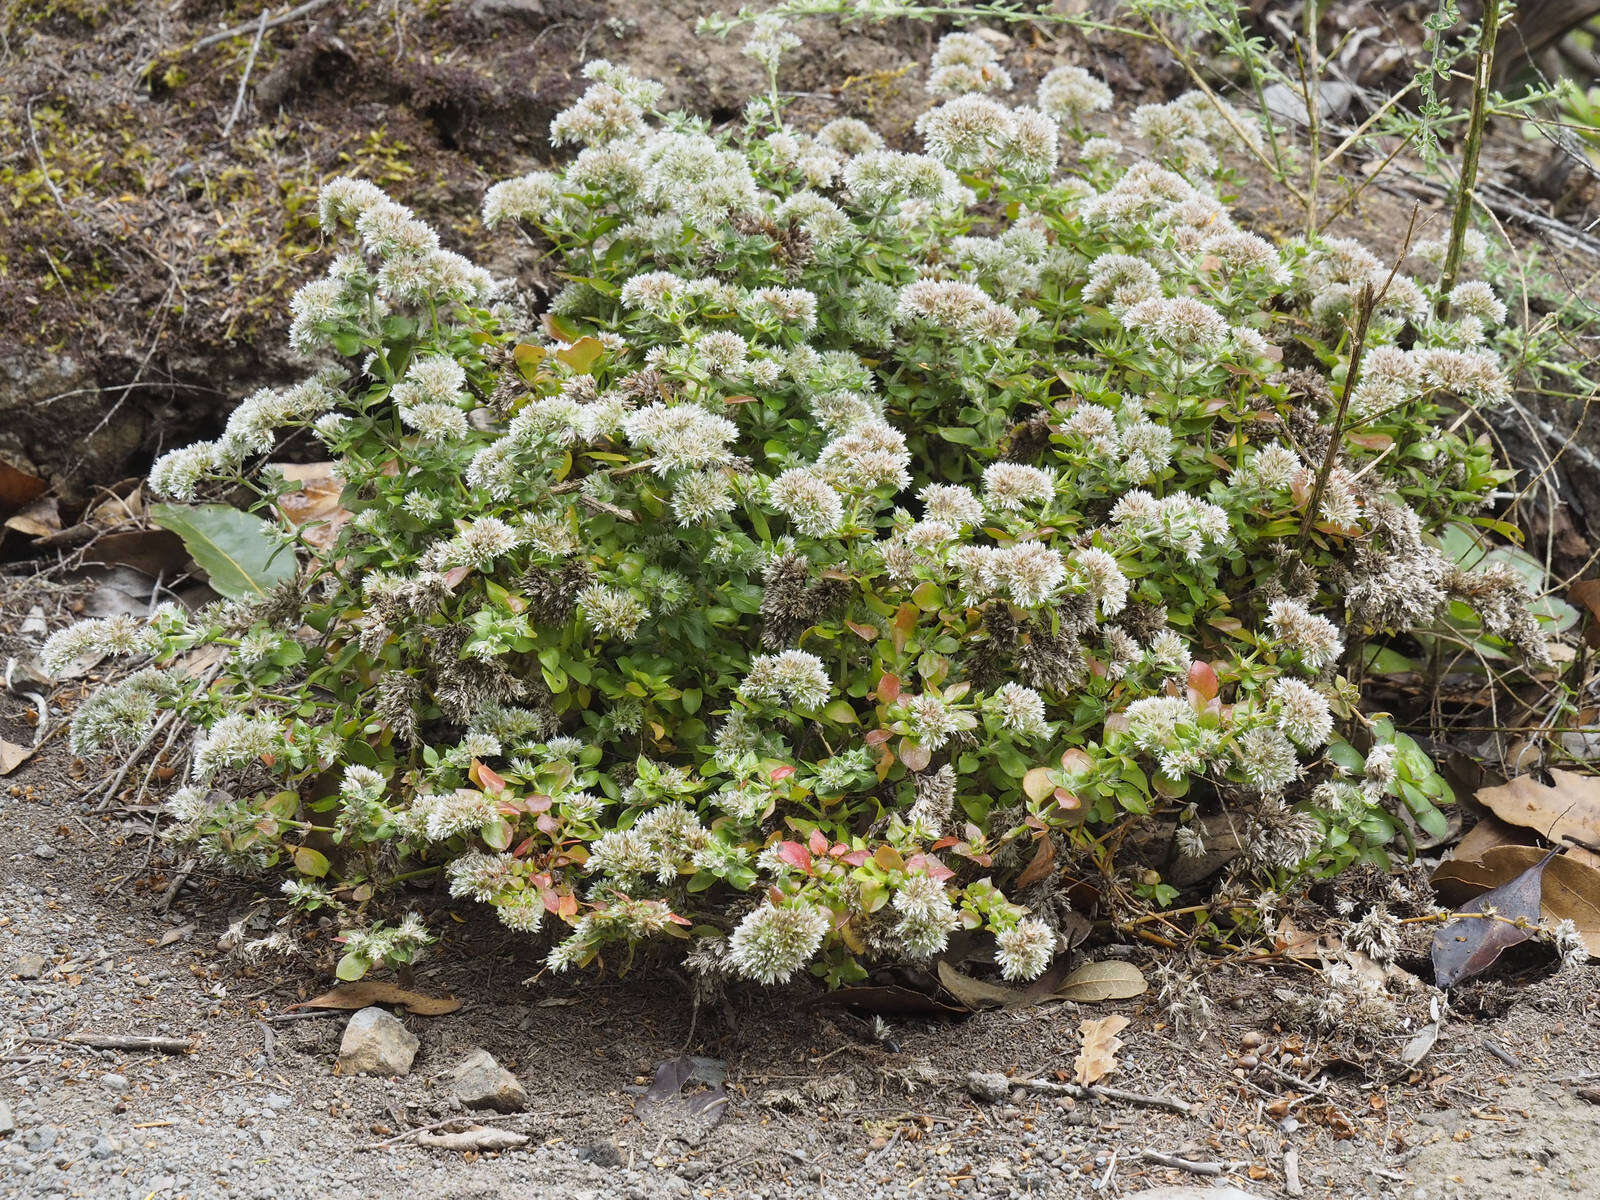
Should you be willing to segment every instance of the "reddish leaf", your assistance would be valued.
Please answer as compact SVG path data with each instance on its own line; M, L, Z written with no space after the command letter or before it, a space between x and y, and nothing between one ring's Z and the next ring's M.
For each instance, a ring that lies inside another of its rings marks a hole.
M854 850L840 857L842 861L853 867L861 867L872 857L865 848Z
M918 853L905 860L907 868L914 871L920 870L936 881L943 882L953 877L956 873L946 866L934 855Z
M887 704L893 704L901 694L902 684L898 676L891 673L887 673L879 679L876 694L879 700Z
M908 602L901 605L892 624L892 642L897 653L902 652L908 643L919 616L919 609L913 604Z
M814 856L827 853L829 842L825 835L819 830L814 829L809 836L807 841L808 847Z
M931 763L932 752L927 747L911 742L909 738L902 738L898 750L899 757L908 769L914 772L920 772L926 769Z
M874 748L884 745L892 735L890 731L882 729L876 729L865 734L863 741L867 747Z
M783 841L778 844L778 857L785 862L808 874L813 872L813 859L810 850L802 843L790 841Z
M1209 663L1197 660L1193 663L1188 674L1188 687L1202 699L1209 701L1218 695L1219 683L1216 673Z
M475 759L469 771L469 777L487 791L492 792L499 792L505 790L507 786L507 781L490 768Z
M933 852L949 848L958 844L960 840L953 836L945 836L934 842L930 848Z
M1070 748L1061 755L1061 766L1068 771L1087 769L1093 766L1093 760L1086 752L1079 748Z
M846 620L847 627L861 639L868 642L876 641L879 635L879 631L876 627Z
M553 805L553 798L547 795L537 795L526 799L525 806L528 812L532 814L547 812Z
M796 774L796 768L791 765L785 765L774 768L769 774L769 777L774 783L791 777Z
M548 836L552 836L560 829L561 821L551 813L543 813L536 818L536 826L540 831Z

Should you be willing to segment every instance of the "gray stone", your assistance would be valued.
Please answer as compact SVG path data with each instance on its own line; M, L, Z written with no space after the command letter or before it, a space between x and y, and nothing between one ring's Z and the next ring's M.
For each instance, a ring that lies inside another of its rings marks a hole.
M616 1142L608 1138L582 1148L578 1152L579 1159L601 1167L612 1168L621 1166L624 1160L622 1153Z
M1006 1076L998 1073L973 1071L968 1074L966 1084L968 1092L975 1098L988 1103L998 1103L1010 1098L1010 1083Z
M546 16L546 0L473 0L470 9L472 15L479 18L506 18L533 21L543 21Z
M0 1099L0 1137L8 1136L16 1131L15 1119L9 1105L4 1101Z
M35 846L32 853L37 858L44 860L50 860L55 858L57 853L55 849L47 844L42 843Z
M1134 1194L1141 1200L1262 1200L1259 1196L1228 1185L1219 1184L1213 1187L1198 1185L1179 1185L1140 1191Z
M346 1026L340 1046L339 1067L343 1074L364 1073L387 1076L405 1075L409 1072L420 1043L401 1021L382 1008L368 1007L357 1012Z
M101 1086L115 1093L120 1093L126 1090L129 1082L125 1076L113 1073L101 1076L100 1081Z
M466 1108L477 1109L491 1108L503 1112L515 1112L525 1108L528 1098L524 1086L486 1050L477 1047L452 1071L451 1078L455 1096Z
M22 979L38 979L43 973L47 964L44 956L37 953L29 952L19 956L16 967L16 974Z

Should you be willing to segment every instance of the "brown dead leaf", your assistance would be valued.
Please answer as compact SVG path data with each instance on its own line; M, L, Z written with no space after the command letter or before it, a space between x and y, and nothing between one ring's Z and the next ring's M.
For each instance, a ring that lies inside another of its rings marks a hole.
M1570 848L1552 859L1542 875L1540 919L1549 924L1566 918L1574 922L1589 949L1591 958L1600 958L1600 871ZM1478 860L1448 860L1435 871L1433 881L1442 898L1452 904L1505 885L1542 859L1546 852L1534 846L1502 845L1487 850Z
M974 1012L1015 1005L1023 999L1024 993L1019 990L978 980L958 970L942 958L937 965L940 984L965 1007Z
M33 748L25 747L0 739L0 776L4 776L10 773L33 755Z
M1280 920L1274 935L1274 949L1283 956L1299 959L1323 959L1340 954L1344 949L1343 943L1336 937L1302 931L1286 916Z
M1573 584L1569 589L1568 596L1569 600L1588 609L1591 619L1585 623L1584 636L1589 645L1594 648L1600 648L1600 580L1586 580Z
M1055 993L1058 998L1083 1003L1094 1003L1117 999L1127 999L1143 994L1148 988L1148 983L1141 971L1130 963L1118 960L1107 960L1082 963L1066 977Z
M181 573L188 563L188 553L179 537L168 530L151 528L147 529L125 529L101 535L84 548L83 561L86 566L130 567L152 578L171 578Z
M1117 1035L1130 1024L1128 1018L1118 1015L1101 1018L1084 1020L1080 1026L1083 1044L1074 1064L1074 1079L1080 1086L1089 1086L1099 1081L1117 1069L1116 1054L1123 1044Z
M0 458L0 513L9 513L21 508L41 495L48 487L47 481L31 473L15 467Z
M1431 954L1436 985L1444 989L1487 970L1507 949L1529 939L1542 914L1542 875L1557 852L1551 849L1505 884L1493 889L1462 906L1457 917L1440 927L1434 935Z
M58 504L54 496L43 496L36 499L5 520L4 527L31 537L45 537L62 529Z
M1551 842L1560 842L1569 837L1591 846L1600 846L1600 778L1561 770L1551 770L1552 785L1546 785L1531 775L1518 776L1502 786L1481 789L1475 798L1507 823L1534 830Z
M354 515L339 502L344 485L334 472L335 464L330 461L306 464L274 464L289 481L301 484L298 490L285 493L278 498L278 507L288 521L294 526L311 526L303 531L305 539L318 549L326 549L334 544L342 527Z
M1047 831L1040 837L1036 851L1031 860L1014 882L1018 889L1027 887L1051 875L1056 856L1056 846Z
M411 1014L426 1016L444 1015L460 1009L461 1001L450 997L430 997L385 982L364 980L338 986L328 992L302 1003L290 1006L290 1010L302 1008L316 1008L356 1010L379 1004L404 1006Z

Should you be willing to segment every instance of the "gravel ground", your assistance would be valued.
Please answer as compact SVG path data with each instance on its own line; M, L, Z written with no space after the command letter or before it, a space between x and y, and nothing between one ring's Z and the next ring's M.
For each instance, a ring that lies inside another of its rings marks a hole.
M1140 1158L1147 1149L1228 1166L1229 1181L1259 1197L1286 1195L1285 1151L1295 1150L1304 1196L1580 1198L1600 1189L1600 1108L1579 1095L1599 1034L1596 969L1525 985L1496 1023L1452 1022L1422 1070L1388 1086L1336 1069L1315 1079L1318 1095L1233 1066L1250 1030L1272 1032L1267 973L1224 975L1213 998L1226 1018L1201 1037L1177 1039L1153 1007L1139 1003L987 1013L955 1024L901 1018L880 1043L854 1015L808 1004L812 993L745 993L695 1025L677 982L525 979L537 964L494 926L469 915L412 982L416 990L470 1001L445 1017L403 1017L422 1045L410 1074L394 1081L336 1073L344 1014L274 1020L329 981L313 967L236 964L217 945L250 896L235 884L196 875L165 914L158 911L172 881L159 847L148 865L142 815L94 816L75 798L74 763L48 752L8 779L0 810L0 1131L0 1194L33 1197L469 1197L556 1186L563 1195L605 1197L1061 1196L1136 1192L1159 1185L1208 1182ZM493 1123L529 1134L528 1146L498 1154L363 1146L460 1114L447 1073L477 1045L514 1070L531 1094L527 1111ZM1187 1101L1191 1115L1014 1091L993 1103L969 1094L971 1070L1049 1078L1072 1064L1079 1019L1112 1011L1131 1017L1117 1085ZM709 1131L645 1115L636 1104L656 1065L689 1049L727 1064L728 1117ZM195 1039L192 1053L156 1054L84 1049L61 1039L89 1032ZM1515 1071L1483 1049L1491 1038L1525 1066Z
M407 983L414 991L464 1002L445 1016L398 1015L420 1045L407 1075L392 1079L340 1073L340 1043L350 1016L294 1007L328 988L334 947L311 944L300 958L247 962L228 949L258 897L247 882L183 867L151 832L157 808L126 789L113 812L93 811L104 773L72 760L58 735L0 782L0 1197L445 1199L533 1194L632 1200L688 1197L989 1197L1131 1195L1165 1186L1228 1183L1249 1199L1574 1200L1600 1193L1600 967L1551 974L1528 964L1462 992L1432 1051L1412 1070L1400 1063L1404 1029L1360 1056L1284 1028L1282 990L1306 982L1305 968L1273 963L1213 969L1204 979L1216 1019L1201 1033L1178 1034L1151 997L1085 1007L1067 1003L984 1013L959 1021L892 1015L884 1032L810 988L741 990L696 1014L677 972L641 968L625 978L541 974L538 948L472 908L419 893L442 940ZM1112 1098L1079 1101L1007 1085L1007 1081L1068 1079L1085 1017L1127 1016L1113 1085L1140 1097L1182 1102L1185 1113ZM478 1048L512 1071L528 1095L523 1112L468 1115L456 1094L451 1071ZM720 1122L645 1096L658 1067L691 1054L727 1084ZM46 696L24 669L16 691L0 690L0 740L31 746L44 701L46 728L57 727L76 699L76 684ZM527 1136L516 1149L464 1153L416 1144L425 1126L445 1133L478 1121ZM22 608L0 588L0 657L25 663L37 636L20 634ZM177 1038L178 1053L93 1049L67 1039L111 1035ZM1099 946L1152 972L1166 950ZM1149 1158L1151 1152L1205 1165L1218 1180Z

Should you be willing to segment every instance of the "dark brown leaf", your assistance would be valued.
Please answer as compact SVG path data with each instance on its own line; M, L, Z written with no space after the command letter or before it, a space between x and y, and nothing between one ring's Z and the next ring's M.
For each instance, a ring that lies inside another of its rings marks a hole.
M1035 854L1027 866L1016 879L1015 884L1016 888L1025 888L1044 879L1051 874L1056 855L1056 849L1053 841L1047 831L1040 837Z
M950 1004L927 992L897 984L845 987L819 997L815 1003L859 1008L874 1013L887 1016L919 1015L954 1018L968 1015L969 1010Z
M1547 863L1541 881L1541 913L1546 925L1566 919L1572 921L1589 949L1591 958L1600 958L1600 868L1595 867L1592 853L1571 846ZM1445 861L1434 873L1433 882L1442 899L1448 903L1458 902L1482 891L1500 885L1536 863L1544 852L1535 847L1515 844L1490 846L1474 859L1456 858Z
M1543 872L1558 850L1551 850L1538 862L1501 887L1496 888L1469 902L1457 911L1466 914L1481 914L1493 912L1495 916L1461 916L1447 923L1436 932L1432 947L1432 958L1437 986L1446 988L1482 972L1494 963L1505 950L1530 938L1532 930L1512 923L1520 920L1532 925L1540 921Z

